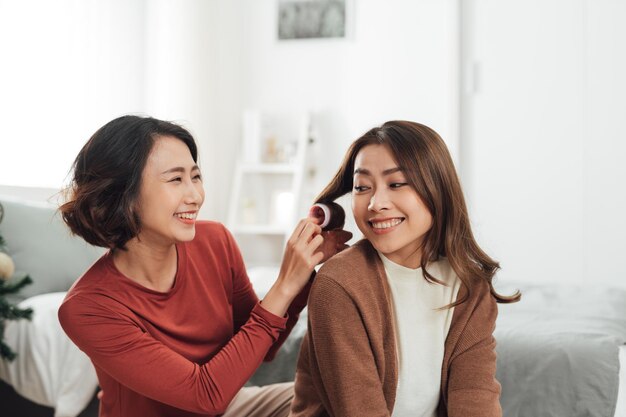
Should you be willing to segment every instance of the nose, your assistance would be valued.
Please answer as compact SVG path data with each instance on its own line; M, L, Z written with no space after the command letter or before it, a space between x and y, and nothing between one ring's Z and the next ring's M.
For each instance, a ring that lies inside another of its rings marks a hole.
M368 210L374 212L378 212L382 210L389 209L390 203L386 190L378 188L372 195L368 206Z
M204 198L204 192L203 187L201 182L196 183L189 181L187 185L185 192L184 199L185 204L192 205L201 206L203 202Z

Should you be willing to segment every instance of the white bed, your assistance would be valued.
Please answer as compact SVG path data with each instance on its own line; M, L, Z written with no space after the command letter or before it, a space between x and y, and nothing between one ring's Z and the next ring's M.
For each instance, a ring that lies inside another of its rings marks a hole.
M95 371L88 357L73 344L63 331L57 318L57 311L65 295L64 291L34 296L20 303L19 307L31 307L34 311L32 321L23 320L6 322L5 341L19 356L12 362L0 360L0 378L13 387L18 394L35 403L55 409L55 417L75 417L86 407L92 398L97 387L97 379Z

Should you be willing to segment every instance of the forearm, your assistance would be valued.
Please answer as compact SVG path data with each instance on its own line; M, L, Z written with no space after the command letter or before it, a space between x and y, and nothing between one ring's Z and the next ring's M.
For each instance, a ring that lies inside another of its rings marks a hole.
M284 317L291 302L295 297L286 292L281 288L275 284L268 292L264 298L261 303L262 307L271 313L279 317Z
M272 346L263 361L272 361L289 336L299 320L301 312L306 306L311 286L315 275L315 271L311 274L311 278L308 284L304 287L300 293L291 303L287 310L287 321L285 331L281 333L277 341Z

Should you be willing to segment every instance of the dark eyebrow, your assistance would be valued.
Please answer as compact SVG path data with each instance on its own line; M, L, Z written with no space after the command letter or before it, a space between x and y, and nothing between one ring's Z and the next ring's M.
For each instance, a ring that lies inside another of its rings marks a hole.
M396 172L400 172L405 170L399 167L393 167L395 168L390 168L383 171L382 173L384 176L392 174ZM371 172L368 169L356 168L353 175L359 174L371 176Z
M170 169L169 169L161 173L162 175L165 174L179 172L183 173L186 171L184 167L175 167ZM198 170L201 169L197 166L199 165L194 165L191 169L190 171L193 172L194 170Z

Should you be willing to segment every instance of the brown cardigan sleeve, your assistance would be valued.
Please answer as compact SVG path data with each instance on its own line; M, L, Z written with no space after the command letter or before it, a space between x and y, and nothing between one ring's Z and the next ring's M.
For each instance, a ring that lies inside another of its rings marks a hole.
M379 373L364 324L357 304L340 284L319 273L310 293L308 332L301 350L295 386L296 393L291 416L323 416L328 415L337 417L366 415L373 417L387 417L391 415L386 403Z
M496 302L489 292L488 285L477 287L477 300L452 356L450 363L448 381L448 398L447 411L448 417L502 417L502 412L499 400L501 388L495 377L496 369L496 354L495 349L496 343L493 335L498 311Z

